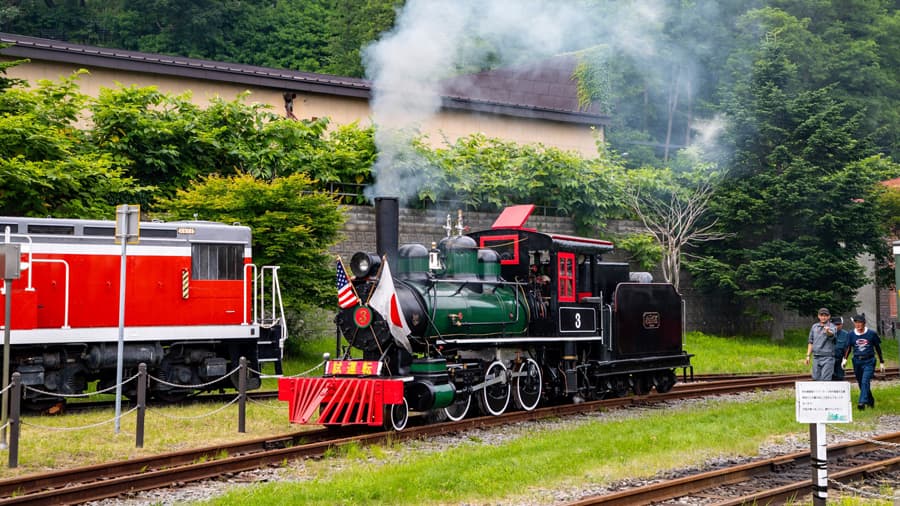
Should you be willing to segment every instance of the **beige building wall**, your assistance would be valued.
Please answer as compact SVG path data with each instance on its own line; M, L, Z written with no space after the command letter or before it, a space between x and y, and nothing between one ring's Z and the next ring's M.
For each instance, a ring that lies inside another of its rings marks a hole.
M575 151L590 159L597 156L596 138L602 139L602 128L593 129L590 125L582 124L554 122L525 118L513 118L482 113L472 113L460 111L444 110L425 126L426 132L441 132L443 137L431 135L430 140L433 146L442 144L445 136L452 141L475 132L480 132L490 137L497 137L523 144L530 143L539 143L569 151Z
M489 137L497 137L520 143L537 143L577 152L589 159L597 155L595 140L602 137L602 127L595 128L585 124L557 122L484 113L445 109L421 126L432 146L439 147L460 137L479 132ZM127 87L134 85L140 87L155 86L159 91L176 96L191 91L192 102L204 108L214 96L233 101L241 92L250 91L247 103L260 103L269 105L274 113L285 115L283 89L252 87L227 83L129 71L115 71L103 68L87 68L89 74L82 75L78 81L82 93L96 98L101 88ZM298 92L293 102L293 114L299 118L330 117L332 125L341 125L356 121L363 127L373 123L367 99ZM22 79L32 83L44 79L56 81L72 74L82 67L50 61L32 61L9 69L6 76Z

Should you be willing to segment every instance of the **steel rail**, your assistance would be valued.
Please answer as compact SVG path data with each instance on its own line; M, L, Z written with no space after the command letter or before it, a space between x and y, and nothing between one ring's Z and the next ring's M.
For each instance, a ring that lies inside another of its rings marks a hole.
M745 482L763 474L770 473L779 468L790 464L803 465L808 464L810 455L808 451L794 453L675 479L613 493L588 497L566 504L566 506L584 506L603 505L608 506L646 504L657 501L665 501L696 493L718 486ZM811 479L717 503L717 506L751 504L766 504L770 501L796 498L810 492L812 483ZM900 457L894 457L884 461L865 465L829 474L831 479L846 482L854 480L874 470L900 466ZM828 446L829 460L852 456L876 449L877 445L867 440L856 440ZM900 431L871 438L871 440L892 443L900 443Z
M195 481L281 463L286 460L321 456L329 449L351 443L375 444L387 441L400 441L421 438L436 434L458 432L501 425L679 399L793 386L797 379L808 377L791 375L750 379L745 378L705 383L678 384L670 392L544 407L529 411L515 411L499 416L488 416L432 425L408 427L404 432L373 432L350 427L297 432L222 445L60 471L36 475L29 475L0 481L0 504L67 504L108 498L124 493L163 487L172 483Z

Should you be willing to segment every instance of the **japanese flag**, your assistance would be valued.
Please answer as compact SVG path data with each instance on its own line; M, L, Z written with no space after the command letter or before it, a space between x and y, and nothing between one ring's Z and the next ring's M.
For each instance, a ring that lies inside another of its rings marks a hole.
M369 300L369 306L380 314L388 324L391 333L395 341L410 353L412 352L408 337L411 332L397 300L397 295L387 260L383 258L383 266L379 281Z

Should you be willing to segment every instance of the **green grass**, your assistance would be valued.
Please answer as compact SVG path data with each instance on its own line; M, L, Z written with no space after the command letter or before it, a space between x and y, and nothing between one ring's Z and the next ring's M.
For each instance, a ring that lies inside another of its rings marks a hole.
M784 341L774 343L764 336L742 337L720 337L707 335L699 332L690 332L685 337L685 350L695 356L691 359L695 374L726 373L759 373L763 372L782 373L799 373L808 372L811 368L804 363L807 346L808 330L795 330L786 332ZM886 339L882 341L883 356L888 367L896 367L898 362L898 340Z
M287 470L279 483L239 488L206 504L268 504L340 505L500 504L525 500L540 503L553 503L552 490L605 484L631 477L648 477L667 469L701 464L709 458L756 454L761 444L793 435L805 440L809 426L795 422L793 391L783 390L764 395L762 400L751 404L726 401L707 401L667 410L640 414L640 424L631 417L583 422L565 430L521 430L503 445L489 445L475 439L438 453L430 450L394 452L392 458L374 457L369 449L355 449L342 458L306 463L301 471ZM879 410L854 413L855 421L841 428L845 430L862 430L870 426L878 415L900 411L900 385L879 388L876 383Z
M400 489L409 503L441 503L443 497L453 497L453 503L467 502L484 503L513 493L533 495L545 484L550 489L588 481L602 483L629 476L648 475L672 465L686 465L688 456L700 451L697 461L715 454L752 453L766 437L784 437L794 433L806 438L806 427L794 422L793 391L786 391L759 405L705 407L703 418L693 419L694 413L665 412L649 415L651 422L638 424L597 423L558 434L528 434L504 446L487 446L474 434L468 443L438 456L423 449L420 455L401 453L392 444L375 448L357 447L334 453L336 457L303 464L311 473L306 484L285 484L283 489L255 488L234 493L229 500L245 503L377 504L398 502ZM203 417L220 405L156 408L148 412L144 449L134 448L134 414L123 416L121 433L115 435L112 423L74 432L68 428L93 425L112 419L113 411L71 414L63 417L26 415L20 443L19 469L6 468L6 452L0 452L0 478L86 465L258 437L303 429L287 422L287 404L276 400L248 404L247 434L237 433L237 406L231 406L213 415ZM789 333L784 343L773 344L765 337L722 338L696 333L687 334L686 343L697 373L805 372L805 332ZM285 374L299 374L321 364L323 352L334 354L334 335L304 341L301 354L285 362ZM886 388L874 383L878 410L853 413L856 420L848 429L871 422L880 414L900 412L900 387ZM897 341L885 341L884 349L890 364L897 364ZM275 380L265 380L264 389L276 388ZM230 504L226 498L216 504Z

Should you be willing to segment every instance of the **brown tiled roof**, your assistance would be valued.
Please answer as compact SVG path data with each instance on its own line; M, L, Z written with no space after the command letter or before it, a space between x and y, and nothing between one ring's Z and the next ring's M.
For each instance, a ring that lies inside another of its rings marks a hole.
M583 109L578 106L577 86L572 77L578 62L574 55L562 55L533 64L492 70L454 77L445 81L443 91L446 96L491 102L513 104L569 113L581 113L592 116L602 115L596 105Z
M255 66L98 47L5 33L0 33L0 43L11 45L0 50L0 54L12 57L54 61L86 66L207 80L278 89L289 92L305 92L362 98L371 98L371 82L364 79ZM608 123L608 117L594 110L582 111L577 107L575 84L570 79L574 59L561 58L547 65L525 68L499 70L460 77L448 81L442 106L452 109L562 122L600 125Z

